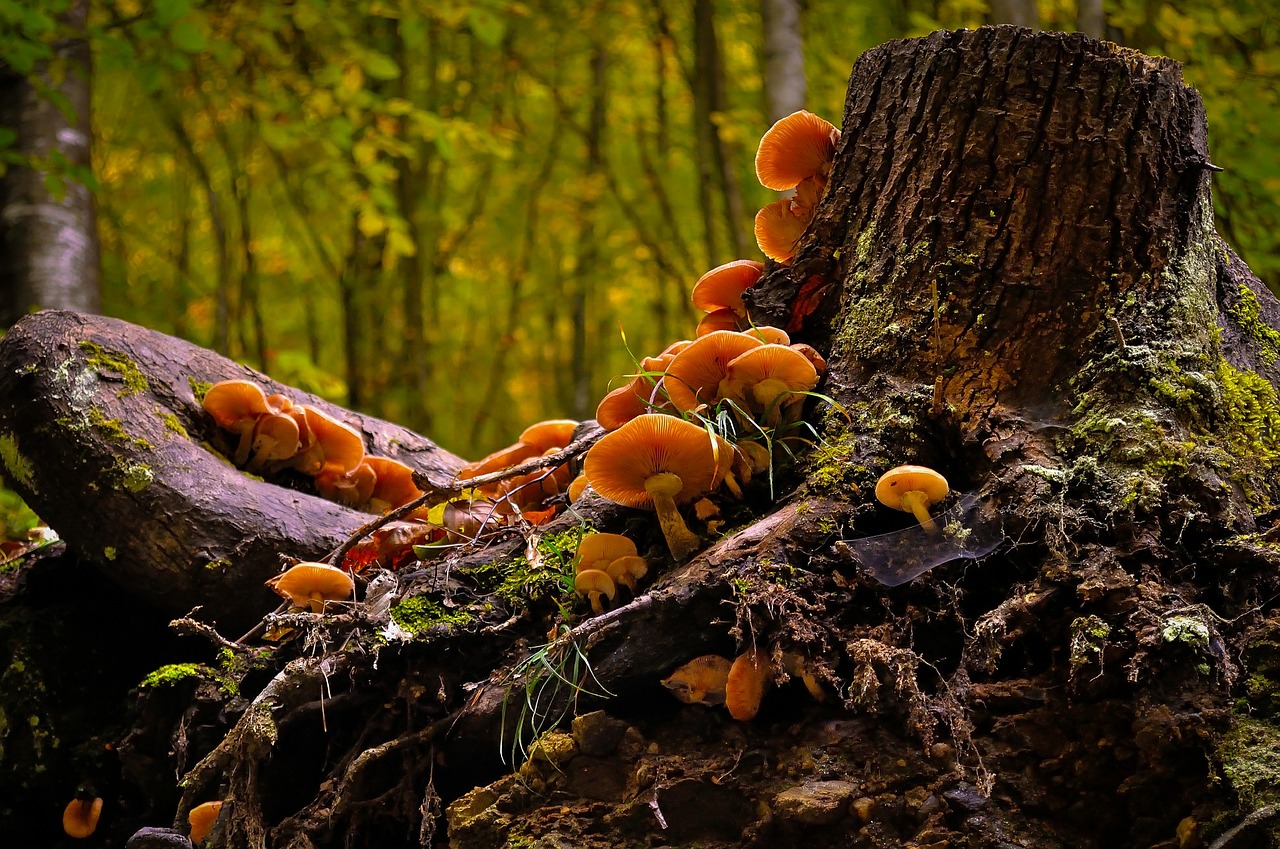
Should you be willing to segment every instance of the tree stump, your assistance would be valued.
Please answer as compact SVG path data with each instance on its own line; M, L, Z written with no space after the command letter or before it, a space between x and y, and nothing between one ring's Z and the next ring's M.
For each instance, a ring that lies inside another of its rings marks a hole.
M483 575L555 576L578 520L563 517L538 536L460 552L397 577L398 604L436 605L429 624L401 642L369 601L347 614L297 621L307 639L197 675L202 683L166 710L155 695L121 749L126 785L167 757L183 764L182 800L148 789L157 811L222 797L227 803L213 846L443 846L493 847L533 841L589 847L685 842L703 845L1189 847L1242 828L1267 829L1278 799L1273 778L1280 558L1272 541L1280 417L1275 388L1280 306L1212 231L1204 110L1172 63L1081 37L994 26L884 44L855 64L829 188L791 266L771 268L750 296L755 323L777 322L827 354L830 368L808 416L823 438L807 455L728 510L734 529L684 566L657 563L636 599L596 619L560 610L553 593L514 603ZM707 651L732 656L756 648L771 661L776 686L753 721L737 724L718 709L678 704L657 682L680 664ZM905 461L937 466L957 489L934 536L870 500L879 473ZM601 530L625 529L653 554L662 545L650 517L589 502L579 514ZM4 452L12 475L26 469L35 495L69 474L23 438ZM55 385L110 404L129 384L106 388L87 366L57 373L73 341L50 364ZM240 551L263 517L243 509L269 499L267 490L224 510L222 550ZM6 363L0 398L36 404L20 364L41 351L29 346ZM128 350L154 391L171 368L116 337L106 350ZM350 529L345 516L315 506L317 548ZM170 491L158 503L171 515L216 499ZM132 429L150 408L119 414L127 436L160 446L162 434ZM83 480L127 480L104 457ZM99 487L104 516L130 500ZM192 580L156 564L148 571L184 587ZM206 685L228 678L241 689L234 699ZM424 446L441 474L457 467ZM214 485L245 490L238 473ZM504 778L500 750L520 771Z

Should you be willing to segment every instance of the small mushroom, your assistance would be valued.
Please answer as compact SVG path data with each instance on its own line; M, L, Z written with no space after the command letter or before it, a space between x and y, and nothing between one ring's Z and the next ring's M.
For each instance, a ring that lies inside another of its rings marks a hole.
M203 840L211 831L218 817L223 805L223 801L212 801L200 804L191 809L188 815L188 822L190 826L189 838L193 844Z
M748 351L731 361L726 370L726 393L744 403L755 413L763 416L765 425L776 426L780 422L784 407L793 407L804 400L804 393L811 391L819 380L814 367L804 355L784 345L765 344Z
M708 313L725 309L732 311L737 317L744 318L747 312L743 299L743 293L758 281L763 271L763 264L753 260L735 260L712 269L701 276L692 289L691 298L695 308Z
M725 308L715 310L706 314L698 323L695 334L698 338L719 330L736 331L740 329L741 319L732 309Z
M350 472L359 466L365 455L363 438L353 428L310 406L302 405L309 435L308 445L289 461L289 465L308 475L317 475L325 465L336 466L344 472Z
M609 562L606 571L615 583L625 586L634 594L637 588L636 582L647 574L648 568L645 559L637 555L624 555Z
M626 506L655 509L672 557L679 561L686 558L701 545L701 539L688 528L676 507L714 489L723 479L733 460L732 446L718 437L713 440L706 430L681 419L659 414L645 414L637 417L599 440L589 451L584 462L584 471L593 489L604 498Z
M72 838L82 839L90 837L95 831L103 806L103 799L96 796L89 790L81 788L64 810L62 820L64 832Z
M376 482L368 500L369 509L381 513L397 508L420 497L422 493L413 480L413 468L401 462L390 458L376 456L367 456L364 461L376 475Z
M566 490L569 501L573 503L579 500L582 496L587 486L587 480L585 475L580 473L571 482Z
M606 572L595 569L580 571L575 577L574 588L578 594L587 596L595 613L599 614L604 612L601 596L606 597L612 601L616 593L616 587L613 581Z
M343 570L326 564L313 562L300 562L282 574L266 582L277 594L290 600L295 607L307 608L316 613L323 613L326 602L346 600L354 594L354 583L350 575Z
M712 706L724 705L727 678L733 663L730 659L716 655L703 655L693 659L674 670L667 678L661 680L661 684L677 698L686 704L701 704Z
M518 441L535 447L539 453L545 453L551 450L564 448L571 442L574 432L580 423L575 420L561 419L543 421L527 427L520 435Z
M213 385L206 393L202 402L203 408L212 416L219 427L238 435L239 441L232 459L237 466L243 466L249 458L253 442L253 432L259 418L273 411L265 393L257 384L246 380L224 380Z
M624 535L607 533L590 533L584 535L580 540L575 558L575 572L591 569L607 570L609 563L620 557L638 554L634 541Z
M817 176L825 179L830 172L840 131L823 118L805 110L800 110L779 120L762 136L756 155L755 166L758 179L764 187L778 191L784 191L794 188L804 180Z
M268 462L290 459L297 454L300 446L300 429L297 421L288 412L267 412L259 417L253 430L252 453L246 468L252 470L262 469Z
M875 492L876 498L887 507L912 513L927 532L936 533L938 529L929 512L929 507L945 498L950 491L945 477L930 468L916 465L904 465L888 470L878 479Z
M754 221L754 234L760 251L774 261L785 264L790 262L795 255L799 242L810 222L810 218L797 214L794 200L790 198L783 198L767 205L758 211Z
M748 721L757 714L767 685L772 679L771 666L766 654L755 647L735 658L726 679L725 704L734 720Z
M324 498L354 508L362 507L369 501L375 489L378 478L377 474L365 459L354 469L347 471L339 464L326 462L314 479L317 490Z

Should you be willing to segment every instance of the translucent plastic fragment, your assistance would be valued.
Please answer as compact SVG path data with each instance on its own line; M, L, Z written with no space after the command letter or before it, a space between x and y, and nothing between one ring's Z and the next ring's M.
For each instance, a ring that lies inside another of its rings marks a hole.
M896 532L835 543L837 549L852 559L882 584L892 587L905 583L939 565L958 559L977 559L992 553L1005 539L999 514L990 504L984 504L975 494L966 494L956 504L934 517L941 532L931 534L918 524Z

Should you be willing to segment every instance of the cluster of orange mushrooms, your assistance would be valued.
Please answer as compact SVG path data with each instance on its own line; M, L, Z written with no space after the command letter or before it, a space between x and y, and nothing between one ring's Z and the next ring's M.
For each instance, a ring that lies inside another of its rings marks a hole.
M765 255L780 263L788 263L793 258L798 241L812 220L829 178L840 131L823 118L802 110L777 121L762 137L755 160L757 177L764 187L781 192L794 191L793 195L768 204L757 213L754 228L758 246Z
M765 652L753 647L732 660L719 655L702 655L682 665L661 682L676 698L688 704L724 705L734 719L744 722L754 718L762 702L764 693L774 678L773 663ZM802 681L814 699L822 703L826 695L803 656L785 651L782 655L782 665L788 674Z
M364 438L351 427L306 404L295 404L282 394L267 395L259 385L247 380L226 380L215 384L206 392L202 405L219 426L238 438L231 460L238 466L257 473L277 473L288 468L312 477L317 491L326 498L354 508L381 512L398 507L422 495L412 479L412 468L394 459L365 454Z

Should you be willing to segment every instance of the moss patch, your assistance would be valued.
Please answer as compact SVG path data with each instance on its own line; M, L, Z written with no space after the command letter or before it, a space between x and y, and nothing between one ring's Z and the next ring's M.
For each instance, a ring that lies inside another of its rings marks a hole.
M193 394L195 400L198 404L202 404L205 396L214 384L208 381L198 381L194 377L188 376L188 384Z
M166 430L177 436L184 438L189 438L189 435L178 416L171 412L167 411L157 410L156 414L161 420Z
M473 616L465 610L448 610L441 604L422 596L413 596L402 600L391 608L391 618L403 629L411 633L418 633L436 626L445 626L451 628L459 628L473 621Z
M170 686L189 679L202 677L203 669L202 664L192 663L178 663L163 666L146 675L138 685L142 688L153 688L165 686Z
M10 476L26 489L33 490L33 469L29 460L19 452L17 439L13 434L0 434L0 458L3 462Z
M138 449L149 450L154 447L150 442L143 438L132 436L125 430L122 420L115 418L109 418L96 407L90 407L89 412L89 422L111 439L119 441Z
M89 340L79 342L79 347L88 354L85 360L86 365L100 372L111 371L119 375L124 385L117 393L117 397L124 397L146 391L149 387L147 379L135 362L117 352L112 352Z
M1252 290L1242 283L1239 288L1239 300L1227 313L1240 327L1246 335L1258 345L1259 355L1263 363L1268 366L1274 366L1280 354L1280 332L1266 324L1262 318L1259 304Z
M521 606L558 599L573 593L573 559L582 536L592 531L589 527L579 527L555 534L547 534L540 537L536 546L538 563L532 563L525 555L460 571L476 583L481 591L497 595L510 605Z

